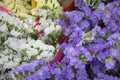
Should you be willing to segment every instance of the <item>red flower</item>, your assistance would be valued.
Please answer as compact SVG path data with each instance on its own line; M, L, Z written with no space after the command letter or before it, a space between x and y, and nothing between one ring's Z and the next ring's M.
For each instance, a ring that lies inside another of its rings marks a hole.
M44 30L41 30L40 33L41 36L44 36Z

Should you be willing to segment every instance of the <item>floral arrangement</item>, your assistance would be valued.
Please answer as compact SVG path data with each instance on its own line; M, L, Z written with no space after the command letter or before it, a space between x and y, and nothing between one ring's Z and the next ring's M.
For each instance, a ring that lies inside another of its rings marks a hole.
M0 34L1 35L0 38L1 49L0 54L1 54L0 63L2 65L1 70L4 70L14 68L19 65L30 61L36 59L41 59L43 58L47 60L48 61L50 61L52 58L54 54L55 48L53 46L49 45L47 45L42 41L41 40L39 36L39 31L32 25L31 24L32 21L29 19L25 21L28 21L28 23L26 23L23 21L16 18L17 17L9 16L7 13L1 12L0 11L1 15L0 19L2 20L0 30L1 33ZM15 65L12 65L13 64Z
M7 0L1 0L0 5L8 9L12 12L16 14L14 15L24 18L29 18L27 17L31 18L35 18L31 15L31 9L32 9L30 4L30 0L11 0L13 1Z
M62 8L58 2L57 0L36 0L36 4L37 3L35 8L32 10L32 14L34 15L38 15L40 10L41 9L45 9L50 16L55 18L56 17L57 19L62 12Z
M38 20L36 22L31 18L24 19L18 18L13 15L12 16L4 12L0 11L0 45L0 66L2 78L6 79L21 80L120 80L120 57L119 59L120 53L120 0L74 0L75 5L76 9L72 11L67 12L67 11L60 15L62 8L58 8L60 5L56 1L62 2L63 0L36 0L37 4L36 8L32 10L32 15L37 16ZM58 50L58 47L60 47L60 53L56 53L59 54L63 54L62 59L51 63L51 61L56 54L55 54ZM60 44L63 36L68 39L63 40L62 44ZM54 4L50 5L50 1ZM16 65L10 65L14 63ZM6 72L9 75L5 75Z
M23 17L21 16L20 18L14 15L14 13L10 14L6 13L6 11L0 11L0 48L0 79L6 79L10 78L9 73L10 75L11 70L15 68L20 65L25 64L26 64L31 61L34 60L42 59L48 61L46 62L50 62L53 58L59 48L59 46L60 40L57 38L61 38L62 34L60 30L61 28L62 27L55 22L56 17L52 17L51 18L50 13L48 13L46 9L40 9L37 13L38 20L36 21L32 18L31 17L27 18L27 17L24 19L20 19ZM33 12L34 14L34 11Z
M61 25L62 26L61 31L63 31L64 35L68 37L69 37L68 43L65 43L61 44L61 48L63 51L64 55L63 59L59 62L52 64L47 63L43 60L35 60L31 62L28 64L19 66L12 72L14 76L12 77L16 80L16 79L31 80L47 80L45 79L54 80L110 80L120 80L120 58L119 60L120 52L120 22L120 13L119 15L120 9L120 1L118 0L113 1L106 4L102 3L103 2L99 3L98 8L94 10L89 7L81 0L75 0L75 5L78 9L70 12L64 12L63 15L64 17L58 21L59 25ZM29 69L27 68L30 67Z
M35 19L39 17L39 11L43 9L45 9L49 15L54 16L53 18L58 17L60 16L58 15L60 15L62 11L62 7L60 5L57 0L36 0L36 4L37 3L35 8L32 9L31 4L31 0L11 0L13 1L7 0L1 0L0 5L6 8L12 12L16 14L15 15L24 19L25 18L31 18Z

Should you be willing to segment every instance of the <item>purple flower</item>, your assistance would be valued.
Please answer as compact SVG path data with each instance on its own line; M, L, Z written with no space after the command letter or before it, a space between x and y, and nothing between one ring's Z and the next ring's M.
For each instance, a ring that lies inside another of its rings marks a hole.
M52 72L52 67L49 65L44 65L46 66L42 66L37 72L32 75L28 76L25 78L23 79L26 80L30 80L28 79L33 80L43 80L50 79L53 73Z
M70 56L76 56L79 52L75 50L75 48L71 45L66 45L64 49L64 54L69 57Z
M103 17L104 11L100 10L97 10L92 13L100 19Z
M82 29L87 28L91 25L90 24L87 20L83 20L80 24L80 28Z
M97 38L99 39L95 39L94 42L97 43L102 43L103 44L107 42L102 38Z
M78 7L79 7L82 2L82 0L75 0L75 6Z
M117 39L118 38L119 40L120 36L120 33L115 33L111 35L106 39L110 41L111 40Z
M107 70L115 68L116 64L116 60L110 60L112 61L108 61L110 62L105 65Z
M110 10L112 10L113 9L115 4L113 3L109 3L105 6Z
M85 56L88 60L89 61L93 60L92 59L92 57L90 53L85 47L82 46L81 45L80 50Z
M90 8L86 6L82 6L81 10L83 10L84 11L86 16L88 17L91 16L92 12Z
M64 36L69 36L71 34L72 30L70 28L66 28L64 34L66 35Z
M57 20L58 24L62 27L61 31L63 32L65 36L69 37L68 43L64 43L60 45L62 50L63 50L64 56L60 63L58 62L52 65L49 64L42 60L36 60L29 63L25 65L18 66L13 72L14 75L24 74L27 72L30 74L25 76L24 80L44 80L48 79L63 80L92 80L89 78L93 77L96 80L102 80L100 79L106 80L110 80L108 79L115 80L120 80L120 78L114 77L112 73L110 77L106 71L115 69L118 70L119 68L120 60L119 55L120 57L120 52L118 48L115 49L115 46L119 47L117 39L120 39L120 32L119 34L120 26L119 28L120 22L120 18L119 20L120 12L119 14L120 8L120 0L116 0L112 2L107 4L101 3L99 4L99 8L96 10L91 10L91 8L84 4L82 0L75 0L75 6L79 9L69 12L63 12L64 19L62 20ZM92 32L90 36L90 41L85 40L84 34L89 33L87 32ZM90 71L96 75L94 77L89 74ZM101 28L101 23L105 24L105 28ZM37 71L36 67L38 67ZM99 22L103 21L102 22L102 23Z
M101 37L105 36L106 32L106 30L102 30L100 26L96 25L92 30L92 34L94 38L97 34L97 33L101 36L103 36Z
M70 12L64 12L63 15L69 20L71 25L75 24L81 20L84 16L83 12L77 11L74 11ZM79 17L79 18L78 19L78 17Z
M104 73L99 73L97 78L94 79L97 80L120 80L120 78L107 75L103 74Z
M80 68L82 69L77 70L76 77L77 80L90 80L88 77L87 73L84 68Z
M70 58L69 60L66 56L64 56L61 62L64 63L68 64L70 62Z
M120 63L120 56L119 58L120 54L120 51L117 49L111 48L111 53L115 59L117 59Z
M59 68L55 68L54 72L55 74L55 80L60 80L62 75L62 70Z
M89 18L93 24L95 24L99 22L99 21L98 17L94 14L93 15L94 11L93 13L92 11L91 16L89 16Z
M114 40L112 40L106 43L105 44L106 48L108 48L113 46L118 43Z
M62 76L68 80L72 80L73 79L75 75L74 76L74 71L73 71L71 66L67 65L68 66L63 66L62 69L63 73L62 71Z
M42 65L46 63L44 60L37 60L33 61L28 64L24 64L20 66L18 66L15 70L14 69L12 73L16 75L16 74L26 72L35 72L36 70L35 71L36 66L38 66Z
M102 63L96 59L95 59L91 62L91 66L90 66L93 71L95 74L100 73L105 73L106 69L105 66L106 65Z
M22 66L19 66L14 70L11 72L15 75L16 75L20 73L24 73L23 72Z
M106 18L110 18L112 16L111 11L105 11L104 17Z
M38 75L31 75L26 77L22 80L39 80Z
M57 20L57 22L61 27L62 29L60 30L64 31L66 28L67 27L65 22L62 20Z
M104 10L105 8L105 4L103 3L99 3L99 8L100 10Z
M75 0L75 7L79 8L81 11L81 7L86 6L84 2L81 0Z

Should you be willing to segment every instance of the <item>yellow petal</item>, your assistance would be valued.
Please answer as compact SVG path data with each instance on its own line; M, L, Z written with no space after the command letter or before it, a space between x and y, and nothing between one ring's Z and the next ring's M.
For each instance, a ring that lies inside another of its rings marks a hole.
M35 0L31 0L32 8L32 9L36 7L36 1Z

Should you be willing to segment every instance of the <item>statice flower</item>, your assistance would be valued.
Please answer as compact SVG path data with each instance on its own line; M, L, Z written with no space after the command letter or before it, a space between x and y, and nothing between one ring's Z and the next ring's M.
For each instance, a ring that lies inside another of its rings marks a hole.
M46 60L47 62L51 61L59 47L58 48L60 42L59 38L59 36L60 38L62 33L60 32L61 26L57 24L55 18L54 19L50 17L47 11L44 9L40 9L42 10L38 12L40 17L40 20L36 21L33 21L35 20L31 18L23 19L19 18L13 15L15 14L10 15L3 11L0 11L0 45L1 43L0 48L0 67L1 73L0 75L3 75L4 72L9 73L5 70L10 71L16 67L17 66L23 64L25 64L33 60L40 59ZM48 15L49 17L48 19ZM12 65L13 64L15 65Z
M109 80L107 79L112 80L120 80L120 78L107 75L100 73L98 74L98 78L95 78L95 80L99 80L103 79L104 80Z
M14 74L13 78L16 79L20 78L18 79L28 80L36 80L43 79L41 80L49 79L62 80L67 80L65 79L70 80L82 79L89 80L89 79L85 70L85 67L83 65L79 64L79 66L75 67L77 65L69 65L69 63L67 64L63 63L59 63L51 65L48 64L43 61L39 60L35 61L33 61L28 64L24 65L22 65L16 68L12 73ZM32 69L27 69L29 67ZM36 65L31 65L34 64Z
M116 32L114 31L119 31L119 26L118 28L119 24L119 18L118 20L119 16L119 6L120 8L119 2L120 4L119 0L116 0L116 1L109 3L106 5L103 11L104 11L103 16L102 18L105 25L110 27L106 27L111 30L109 31ZM98 10L103 10L101 8ZM115 26L114 27L114 28L111 27Z
M63 18L60 20L58 20L58 24L63 27L60 28L63 32L65 36L69 37L68 42L66 43L61 44L61 48L63 51L64 56L60 63L59 62L52 64L46 63L40 66L38 65L38 67L34 72L34 67L37 66L37 65L33 65L32 69L27 71L23 70L22 71L22 66L19 66L20 71L16 69L14 70L17 75L13 76L18 79L19 75L23 77L20 79L29 80L34 80L39 79L43 80L47 79L64 80L109 80L107 79L116 80L120 80L120 74L119 70L120 66L120 60L119 56L120 52L120 42L119 23L119 13L117 9L119 10L120 4L119 6L120 1L116 0L108 4L100 3L97 9L93 10L83 2L80 0L76 0L75 4L78 9L70 12L64 12L63 14ZM31 62L27 64L26 63L26 67L31 66ZM29 73L32 70L33 73Z
M62 47L64 54L69 60L70 61L69 63L73 65L73 64L79 62L77 61L87 64L90 60L90 62L95 60L93 59L97 59L102 65L98 65L99 68L98 68L99 72L105 73L107 71L115 68L117 63L115 62L120 60L116 57L119 55L119 49L118 45L119 41L119 34L118 19L113 18L113 16L111 16L111 11L110 13L108 8L107 10L107 5L101 3L100 5L104 5L104 8L102 8L100 7L99 9L92 12L92 16L83 16L85 17L81 19L80 22L75 23L76 20L73 21L71 20L75 18L71 16L68 16L71 14L72 16L72 12L70 12L64 15L67 20L69 20L65 22L70 24L68 24L67 25L69 26L67 27L62 28L66 31L64 31L65 35L67 33L66 30L69 30L69 34L65 36L69 36L69 40L67 44L63 44ZM120 5L115 3L117 2L119 3L119 1L115 1L116 2L113 2L115 6L114 7L116 10L119 7L119 6ZM105 19L107 19L112 22L105 22L104 21ZM83 10L84 15L87 15L86 12L85 13ZM82 7L81 7L78 9L82 10ZM83 21L89 21L88 23ZM115 9L114 13L115 12L117 12ZM107 13L107 12L109 12L108 16ZM100 69L102 69L103 70L99 70L100 67ZM116 49L112 48L115 47ZM95 71L94 69L93 74ZM93 19L94 17L95 19L95 20ZM87 35L88 33L89 35L89 36ZM112 27L114 26L115 28ZM119 13L115 13L117 14ZM105 16L106 14L106 18ZM115 59L116 61L114 61ZM111 65L110 63L111 61ZM109 64L109 68L108 66ZM98 21L95 21L96 20ZM97 72L96 73L97 75Z
M1 49L0 51L2 59L1 57L1 63L0 63L4 69L10 68L14 68L18 65L20 65L22 60L23 60L23 63L25 59L25 62L33 59L41 59L46 57L47 59L46 59L47 61L51 60L54 52L55 48L53 46L47 45L40 40L39 32L38 31L40 30L35 29L34 24L36 23L31 19L25 20L21 20L13 16L11 16L4 12L0 11L1 14L0 19L3 21L1 26L0 27L0 31L1 31L0 35L1 35L0 39ZM15 65L9 65L14 63L14 61L16 61ZM9 57L5 59L4 59L7 54ZM41 56L36 56L39 55L40 55L41 53ZM51 53L48 55L46 54ZM51 58L50 60L50 55L51 57ZM18 59L18 60L15 59L19 58ZM3 29L1 28L4 27ZM47 58L48 56L49 58ZM10 60L10 64L9 62Z
M56 30L57 31L58 31L62 28L57 24L56 25L56 21L51 19L52 18L45 19L49 16L47 12L47 11L43 9L44 10L40 10L39 12L39 16L42 16L38 22L40 23L40 25L36 25L35 29L40 30L38 31L43 30L44 30L44 35L47 35ZM48 28L48 26L49 26L49 27Z
M59 18L59 16L62 12L62 8L58 2L57 0L53 0L49 1L49 0L48 1L42 0L36 0L36 6L33 10L32 8L32 15L36 15L39 16L39 11L43 10L42 9L46 10L47 14L49 14L49 16L51 16L53 18Z
M31 26L28 25L28 24L24 23L24 21L19 19L14 16L11 16L6 13L2 11L0 11L1 16L0 17L1 20L5 22L4 23L6 22L11 25L15 25L13 26L17 28L17 30L20 30L21 28L27 32L29 32L27 33L33 32L33 27L35 23L32 19L32 23L30 23ZM10 33L16 32L14 31ZM28 21L30 19L29 17ZM23 26L24 26L24 27L23 28ZM13 30L14 30L14 29L13 28Z
M31 13L31 9L32 9L30 4L28 3L31 1L27 0L23 1L25 0L16 0L18 1L14 0L13 1L3 0L5 1L1 1L0 4L2 6L8 9L12 12L16 14L14 15L24 18L35 18L29 13Z
M70 24L72 25L79 22L80 20L81 22L81 20L84 16L83 12L77 11L73 11L71 12L64 12L63 14L71 23ZM78 17L79 17L79 18L78 19Z

